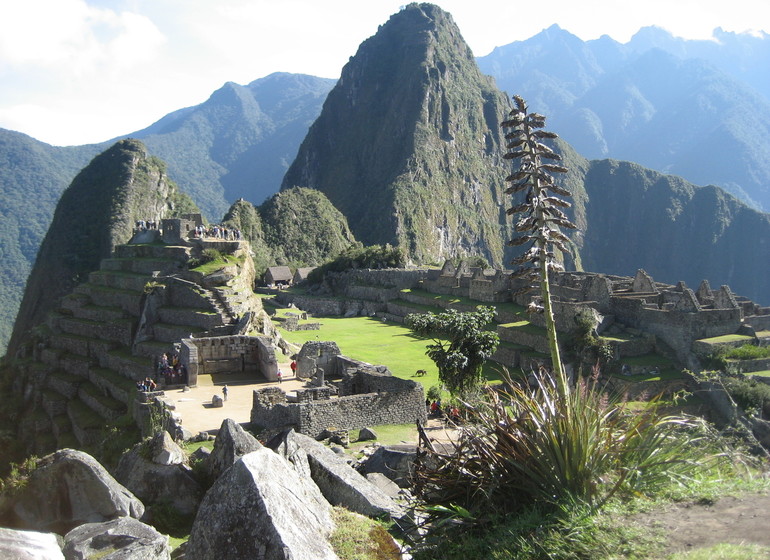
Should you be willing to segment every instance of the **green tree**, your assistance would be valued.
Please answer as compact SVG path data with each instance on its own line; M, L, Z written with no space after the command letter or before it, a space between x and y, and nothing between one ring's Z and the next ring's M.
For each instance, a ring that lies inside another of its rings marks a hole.
M483 329L494 319L495 311L494 307L478 306L476 312L459 312L451 309L443 313L409 314L405 319L406 324L414 332L423 336L432 337L433 343L427 346L426 353L438 367L439 378L449 392L453 394L465 394L478 387L482 381L482 365L495 351L499 343L499 338L496 333Z
M545 125L545 117L536 113L530 113L524 100L518 96L513 96L515 106L509 114L510 118L501 124L504 130L511 130L505 134L507 152L503 158L519 160L518 169L505 179L512 184L505 192L523 201L506 210L509 215L520 214L514 230L522 235L509 242L512 246L530 245L520 256L513 260L513 264L519 266L514 275L527 281L526 290L539 288L540 302L531 304L531 311L544 313L555 378L562 392L566 391L567 386L560 355L551 302L549 272L564 270L554 251L554 247L563 253L568 252L567 245L569 241L559 228L575 228L561 209L571 205L558 196L571 196L570 192L557 185L552 173L564 173L568 170L560 165L543 161L560 161L561 157L541 140L558 138L555 133L542 130Z

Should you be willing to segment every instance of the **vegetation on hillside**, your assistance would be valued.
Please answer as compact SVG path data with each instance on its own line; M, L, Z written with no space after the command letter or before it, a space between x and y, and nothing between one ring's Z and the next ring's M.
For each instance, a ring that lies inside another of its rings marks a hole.
M309 274L307 279L310 284L319 284L324 281L327 273L342 272L353 269L366 269L403 268L406 264L406 257L403 249L387 245L383 246L377 245L364 247L360 242L356 242L335 258L318 267Z

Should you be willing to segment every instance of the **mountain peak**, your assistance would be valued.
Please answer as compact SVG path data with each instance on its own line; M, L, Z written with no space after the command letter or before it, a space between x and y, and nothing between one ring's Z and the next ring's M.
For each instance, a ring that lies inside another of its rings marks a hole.
M500 235L500 201L504 176L498 162L502 154L499 122L508 110L508 100L477 67L471 51L450 15L433 4L411 4L395 14L373 36L363 42L343 70L340 79L327 98L322 113L311 128L283 182L282 189L300 185L321 190L347 218L355 237L368 244L399 244L417 261L461 254L484 254L491 261L502 263L503 241Z

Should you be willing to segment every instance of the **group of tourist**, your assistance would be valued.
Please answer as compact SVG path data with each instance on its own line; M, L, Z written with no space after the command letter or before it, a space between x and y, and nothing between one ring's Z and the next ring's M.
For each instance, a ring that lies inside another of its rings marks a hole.
M158 375L163 376L166 386L171 385L186 384L187 380L187 367L180 361L178 354L174 353L170 356L165 353L162 354L158 364Z
M136 384L138 391L143 392L151 392L157 390L157 384L150 377L146 377L144 381L138 381Z
M429 418L444 419L450 420L456 423L460 422L462 420L460 410L456 405L446 405L442 407L441 399L431 401L427 398L426 405Z
M136 230L141 231L154 230L158 229L157 221L153 220L136 220Z
M220 225L214 225L208 228L202 225L198 225L193 231L194 237L201 238L207 237L216 239L229 240L241 240L241 231L236 228L230 228Z

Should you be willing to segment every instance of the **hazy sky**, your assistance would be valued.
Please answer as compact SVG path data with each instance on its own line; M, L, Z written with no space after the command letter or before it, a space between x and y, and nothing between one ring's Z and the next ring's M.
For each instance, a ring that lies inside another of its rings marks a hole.
M245 84L279 70L335 78L363 40L373 35L405 2L385 0L0 0L0 127L23 132L53 145L70 145L101 141L145 127L173 110L203 102L226 81ZM529 38L554 23L587 41L606 34L624 43L642 26L657 25L680 37L706 39L717 26L727 31L770 30L770 6L766 0L550 0L548 10L538 9L543 3L514 0L438 0L434 3L449 11L476 56L487 55L494 47Z

